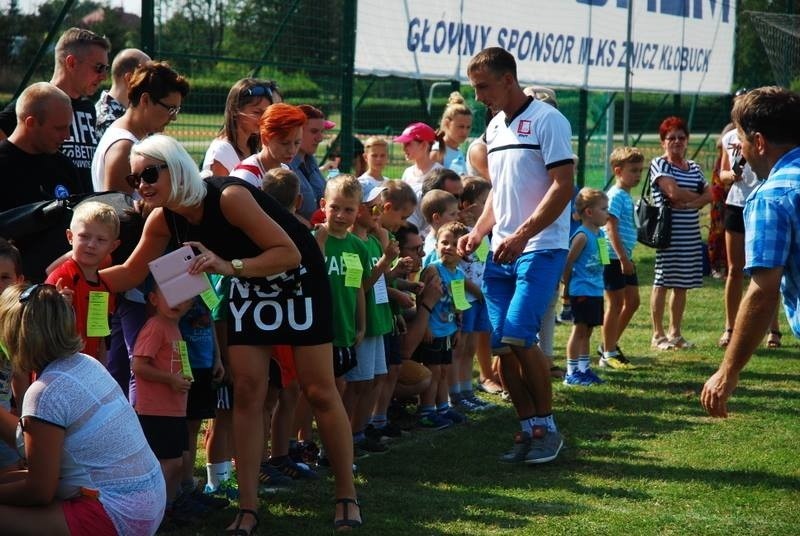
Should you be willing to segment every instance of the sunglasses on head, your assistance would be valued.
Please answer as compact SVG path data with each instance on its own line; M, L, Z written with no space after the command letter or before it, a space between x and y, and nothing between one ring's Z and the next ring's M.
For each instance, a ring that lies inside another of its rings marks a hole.
M245 91L244 94L247 96L262 97L267 97L270 102L273 102L273 92L277 90L277 86L273 84L267 85L261 85L253 86Z
M145 167L141 172L137 174L135 173L129 174L125 179L128 185L135 190L138 189L142 181L148 184L153 184L158 181L160 170L168 168L168 164L164 163Z
M33 299L40 290L45 287L53 287L53 285L45 284L34 284L29 287L20 294L19 298L19 302L24 304Z

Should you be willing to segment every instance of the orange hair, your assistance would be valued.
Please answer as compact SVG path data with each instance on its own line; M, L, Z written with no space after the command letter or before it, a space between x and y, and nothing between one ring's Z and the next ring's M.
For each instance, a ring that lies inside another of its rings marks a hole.
M261 118L259 126L260 134L262 138L270 139L277 136L282 137L287 135L289 131L295 128L304 126L307 121L306 114L299 107L283 103L276 103L267 108Z

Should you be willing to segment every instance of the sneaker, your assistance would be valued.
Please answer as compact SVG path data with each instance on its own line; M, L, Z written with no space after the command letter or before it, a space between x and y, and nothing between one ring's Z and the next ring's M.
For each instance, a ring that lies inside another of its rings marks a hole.
M312 441L297 441L291 440L289 448L289 457L296 463L304 463L308 465L313 465L317 460L319 452L319 447Z
M218 487L214 488L207 484L205 486L203 494L214 495L220 497L224 497L230 500L238 500L239 496L238 487L238 481L234 478L230 478L230 479L223 481Z
M422 428L426 428L436 430L442 430L453 425L453 421L443 417L435 412L420 415L416 425Z
M472 394L471 396L467 397L468 400L479 407L478 411L488 410L496 407L495 404L490 403L483 400L476 396L477 395Z
M385 426L379 427L375 429L381 434L381 440L388 439L393 439L402 437L404 435L404 431L398 426L394 422L389 421Z
M280 472L294 480L303 479L318 479L319 477L316 472L312 470L306 464L293 462L290 457L287 456L282 458L280 462L274 464L272 459L268 463Z
M625 370L635 368L630 363L622 360L619 355L615 355L617 356L601 357L599 361L599 365L600 367L616 369L617 370Z
M556 320L560 323L572 323L574 319L573 312L572 314L571 306L567 305L563 305L561 311L558 316L557 314Z
M442 412L438 412L438 415L443 418L450 421L454 424L462 424L467 422L467 417L461 413L451 407L446 410Z
M209 507L204 505L199 502L194 500L187 494L182 494L173 502L172 509L173 514L182 517L192 519L209 515L213 511Z
M582 374L585 379L587 383L586 385L598 384L602 384L605 382L590 368L585 371Z
M207 507L212 510L220 510L229 506L230 501L225 497L202 493L198 488L195 488L190 491L186 491L180 495L186 495L191 500Z
M469 398L462 398L457 404L460 409L465 412L471 412L480 411L484 409L482 405L476 403Z
M537 464L550 462L556 458L563 446L563 439L560 433L543 429L545 433L539 433L535 428L534 433L534 438L531 443L531 447L524 459L525 464Z
M575 386L583 386L592 385L587 380L583 372L577 370L571 374L566 374L563 381L564 385Z
M520 431L515 434L513 448L500 456L499 461L506 463L520 463L526 460L526 458L531 448L532 440L531 435L524 431Z
M380 442L380 439L376 439L365 434L364 438L354 443L354 452L357 458L360 452L362 456L371 453L382 453L387 451L388 447L384 444Z
M285 474L276 467L266 462L261 462L258 477L260 491L264 492L291 487L293 483L293 479L289 476Z

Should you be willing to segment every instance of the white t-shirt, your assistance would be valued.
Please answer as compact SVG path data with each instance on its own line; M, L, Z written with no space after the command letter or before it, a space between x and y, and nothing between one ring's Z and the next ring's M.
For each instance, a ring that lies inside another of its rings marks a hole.
M93 157L91 165L91 173L93 188L95 192L100 192L108 190L104 186L105 154L113 144L121 140L128 140L135 144L139 141L130 131L117 127L109 126L105 131L98 144Z
M726 200L726 204L744 208L745 201L749 195L755 188L759 182L758 178L752 170L751 166L747 163L743 166L742 173L742 180L733 182L729 190ZM740 149L741 145L736 128L725 134L721 141L723 149L726 151L732 167L735 152Z
M493 210L495 218L492 239L492 251L496 250L502 241L516 231L534 212L543 199L553 182L548 173L549 168L573 163L573 154L571 146L571 128L567 119L551 105L532 99L506 124L506 115L502 112L496 115L487 127L486 135L489 171L492 181ZM554 222L527 242L524 252L551 249L569 249L570 210L568 205Z
M215 160L227 168L229 173L233 170L240 161L239 156L231 143L227 139L215 138L211 143L205 154L202 166L201 171L211 171L211 166Z
M418 228L423 239L427 235L430 229L429 225L425 220L421 210L422 187L425 180L430 175L436 170L444 167L439 162L434 162L432 167L426 173L421 173L418 167L415 165L410 166L404 170L401 180L410 186L416 195L417 199L417 204L415 210L407 220Z
M81 487L98 491L100 501L111 519L119 534L154 535L162 519L166 502L166 488L159 463L147 443L136 415L116 382L98 360L83 354L75 354L50 363L26 392L22 406L21 416L35 418L63 429L65 433L58 486L56 493L57 498L63 500L77 496ZM17 442L22 446L23 434L18 425Z

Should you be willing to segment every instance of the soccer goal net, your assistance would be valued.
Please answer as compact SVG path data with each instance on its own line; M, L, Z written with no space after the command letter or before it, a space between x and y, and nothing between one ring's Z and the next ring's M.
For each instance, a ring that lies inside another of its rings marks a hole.
M749 11L748 13L764 47L777 84L785 87L800 82L800 15Z

